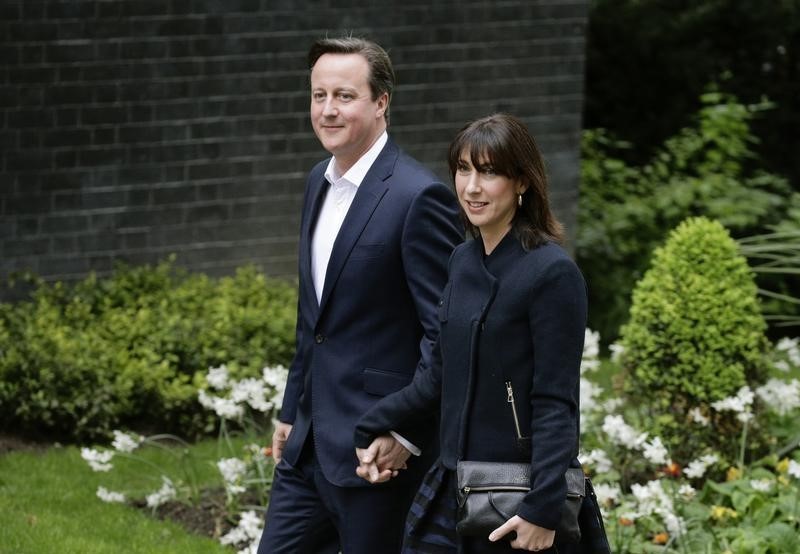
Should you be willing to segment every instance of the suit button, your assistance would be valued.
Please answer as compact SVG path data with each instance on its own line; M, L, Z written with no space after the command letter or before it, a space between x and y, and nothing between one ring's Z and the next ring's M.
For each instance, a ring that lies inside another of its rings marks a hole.
M444 302L443 303L443 299L440 299L438 302L438 306L441 307L442 307Z
M320 334L317 334L315 337L315 341L318 345L319 344L323 343L325 339L324 335Z

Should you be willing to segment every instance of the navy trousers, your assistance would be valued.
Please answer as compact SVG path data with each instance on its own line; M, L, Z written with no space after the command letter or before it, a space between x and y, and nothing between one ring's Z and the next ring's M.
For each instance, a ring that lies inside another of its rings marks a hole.
M361 487L338 487L330 483L323 475L314 452L313 440L308 439L296 467L283 460L276 467L266 519L266 526L259 545L258 554L321 554L336 553L341 549L342 554L396 554L400 552L403 534L403 524L418 481L411 482L402 475L384 484Z

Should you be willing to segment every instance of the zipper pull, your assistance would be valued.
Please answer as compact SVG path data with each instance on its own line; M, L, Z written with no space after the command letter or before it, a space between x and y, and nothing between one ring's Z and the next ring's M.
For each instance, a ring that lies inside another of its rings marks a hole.
M506 381L505 384L508 393L507 402L512 403L514 402L513 390L512 386L511 381Z

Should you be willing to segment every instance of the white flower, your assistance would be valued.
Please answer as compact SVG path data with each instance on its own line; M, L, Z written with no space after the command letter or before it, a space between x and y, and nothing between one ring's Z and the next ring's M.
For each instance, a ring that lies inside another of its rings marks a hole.
M668 451L661 441L660 437L655 437L648 442L645 442L642 447L644 457L653 464L660 465L669 463Z
M696 489L688 484L684 484L679 487L678 494L685 498L685 499L690 500L696 496Z
M580 409L582 414L588 414L594 411L598 408L598 404L596 398L602 394L603 390L602 388L585 378L580 378Z
M612 469L613 465L610 459L605 451L600 449L594 449L587 454L579 456L580 462L592 468L593 469L592 474L600 474L608 472Z
M100 451L88 448L81 448L81 456L90 466L93 471L100 472L108 472L113 466L109 463L114 456L114 452L110 450Z
M599 333L586 328L585 331L583 354L581 362L580 373L582 374L588 371L594 371L599 367L600 363L598 358L599 354Z
M606 400L606 401L602 403L601 408L607 413L612 413L616 411L623 406L624 402L623 398L611 398Z
M625 350L623 345L619 343L614 343L609 346L609 348L611 355L610 357L613 362L619 362L620 359Z
M684 519L670 511L662 510L660 514L670 535L680 539L687 531Z
M639 433L625 422L622 416L607 415L604 419L602 429L614 443L624 446L630 449L639 449L647 437L647 433Z
M604 505L617 504L622 494L621 487L617 484L598 483L594 485L595 493L599 504Z
M247 378L233 384L231 392L231 400L238 404L246 402L255 410L263 412L269 412L273 406L266 398L265 381L253 378Z
M118 430L113 430L114 438L112 445L116 451L127 453L130 453L140 446L144 439L143 437L139 435L127 434Z
M241 514L238 526L230 530L227 534L220 538L220 542L224 545L233 545L248 542L254 543L257 547L257 542L260 538L263 531L263 519L251 510ZM248 552L252 545L250 545L243 551Z
M747 386L742 386L735 396L725 398L711 404L712 408L718 411L731 411L740 414L749 414L754 398L754 392Z
M124 503L126 500L124 494L118 492L110 491L104 487L99 486L97 490L96 494L103 502L112 503Z
M699 407L695 407L690 410L689 414L690 420L702 426L708 426L710 422L710 419L702 413L702 411Z
M237 404L232 400L215 396L211 396L201 389L198 394L198 398L201 405L208 409L213 410L220 418L227 419L239 419L244 413L243 407Z
M772 482L768 479L762 479L758 480L750 480L750 484L753 489L757 491L764 492L769 492L772 486Z
M222 459L217 462L217 466L224 479L226 490L231 494L240 494L245 492L246 488L240 485L240 481L245 474L247 469L245 462L237 458Z
M148 507L155 508L176 497L176 490L171 480L165 476L162 476L162 487L157 491L151 494L146 497L146 503Z
M702 477L710 466L717 462L719 458L714 454L707 454L689 463L684 470L684 475L690 478L698 478Z
M795 366L800 366L800 346L798 343L798 338L793 338L783 337L777 344L775 349L779 352L785 352L791 363Z
M762 386L756 389L756 393L761 400L768 406L779 414L784 415L800 407L800 382L796 379L787 382L782 380L773 378Z
M228 384L229 373L225 364L215 368L210 368L206 376L206 380L211 387L217 390L221 390L227 388Z
M263 379L274 391L272 396L269 400L273 406L281 406L283 402L283 397L288 377L288 371L282 364L274 367L264 367L262 371Z
M794 460L790 460L787 471L788 474L796 478L800 479L800 464Z

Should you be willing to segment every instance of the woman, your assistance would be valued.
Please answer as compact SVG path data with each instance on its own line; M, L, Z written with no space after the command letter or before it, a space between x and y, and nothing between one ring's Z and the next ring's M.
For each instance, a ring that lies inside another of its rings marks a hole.
M470 123L461 130L450 146L449 165L462 211L474 240L461 244L449 261L449 279L440 302L439 317L441 326L435 366L417 373L411 385L383 399L359 421L355 436L361 475L373 474L373 481L389 479L396 470L382 468L379 479L372 453L377 440L387 440L386 433L423 413L441 408L440 458L427 475L407 520L404 553L546 551L554 546L555 530L566 495L565 470L577 461L579 373L587 311L586 287L578 268L559 244L563 230L549 208L544 164L535 142L523 124L512 115L496 114ZM512 518L485 538L458 537L455 532L455 470L458 459L474 461L525 462L531 463L531 489ZM552 552L567 553L570 547L556 542ZM530 437L532 448L521 447L523 437Z

